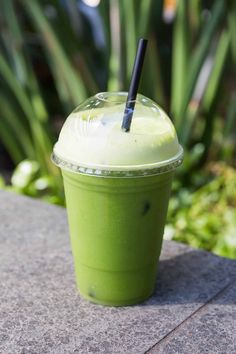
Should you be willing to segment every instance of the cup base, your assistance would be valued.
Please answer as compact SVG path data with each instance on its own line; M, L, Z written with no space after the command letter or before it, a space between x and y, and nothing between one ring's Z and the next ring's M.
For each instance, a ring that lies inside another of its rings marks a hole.
M104 300L96 299L91 296L86 295L88 294L84 294L79 290L80 295L86 300L92 303L101 305L105 306L118 307L122 307L127 306L136 305L143 302L149 298L153 294L154 290L153 288L152 291L151 291L144 296L132 299L129 299L121 301L111 301L103 299Z
M80 294L86 299L94 303L110 306L125 306L137 304L147 299L153 293L155 285L156 271L156 264L149 265L141 269L137 269L130 271L108 271L94 268L87 265L77 263L76 270L77 286Z

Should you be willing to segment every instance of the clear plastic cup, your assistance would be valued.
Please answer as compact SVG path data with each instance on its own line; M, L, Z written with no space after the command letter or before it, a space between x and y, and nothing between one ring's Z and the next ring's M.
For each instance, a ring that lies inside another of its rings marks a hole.
M121 128L127 93L120 92L116 93L101 93L90 98L73 111L66 121L52 155L53 162L61 168L64 184L73 255L78 288L82 296L93 302L106 305L121 306L135 304L148 298L154 290L158 261L160 254L172 181L176 167L182 162L183 150L179 144L174 127L165 113L156 103L141 95L137 96L130 133L122 132Z

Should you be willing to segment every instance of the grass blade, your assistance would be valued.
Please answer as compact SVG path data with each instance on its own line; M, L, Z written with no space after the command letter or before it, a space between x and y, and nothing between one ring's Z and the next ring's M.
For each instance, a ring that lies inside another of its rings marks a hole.
M230 41L230 37L228 32L226 29L221 35L219 41L217 49L215 56L215 62L212 73L209 80L204 97L203 96L202 107L204 111L209 110L209 109L213 103L217 95L217 93L219 89L220 79L222 75L223 70L227 61L226 61L228 53Z
M20 147L14 139L12 139L13 136L9 127L6 121L3 120L3 119L0 119L0 137L2 141L2 142L11 158L14 163L17 164L24 159L24 155L20 149ZM2 114L0 114L0 117L2 118Z
M232 134L233 131L234 133L234 126L236 122L236 93L234 92L233 92L230 99L228 110L226 116L226 120L223 132L223 137L224 139L228 139Z
M153 1L151 0L141 0L140 4L139 15L141 20L139 21L138 26L138 36L146 38L148 36L150 24L150 20L151 18Z
M35 112L31 104L31 102L26 93L22 88L22 87L9 66L2 55L0 55L0 74L18 102L22 109L28 121L30 127L36 153L38 161L41 163L42 168L46 173L52 169L49 152L51 151L52 147L50 140L47 134L45 129L37 119L35 115Z
M210 64L209 73L203 72L203 73L208 79L204 81L204 87L202 87L201 91L199 96L191 101L188 107L186 115L185 124L180 133L180 137L181 143L185 146L189 143L192 135L192 128L200 107L203 111L207 113L207 118L205 124L205 128L203 134L202 141L205 147L205 154L208 152L210 145L213 132L214 109L213 108L216 102L222 75L223 71L224 70L229 49L229 35L227 31L224 31L221 35L218 45L216 49L216 52L211 55L211 59L215 60Z
M119 91L121 86L120 79L120 67L119 62L121 46L121 42L120 31L121 33L120 24L120 13L119 4L118 0L112 0L110 4L110 34L111 50L109 64L109 72L108 91Z
M225 8L223 0L218 0L214 2L212 12L212 16L210 20L203 29L199 44L192 56L188 72L187 80L182 102L180 113L180 118L178 126L177 124L177 128L180 132L185 124L185 113L192 96L195 87L199 72L203 63L207 53L212 40L213 35L217 28L223 16Z
M186 77L186 73L188 70L188 48L189 28L187 12L187 2L183 1L178 1L177 11L176 16L174 27L173 48L172 63L172 76L171 99L171 112L175 120L177 126L178 126L180 119L181 108L185 93Z
M140 90L142 92L147 96L151 98L163 107L165 107L165 97L163 89L162 73L160 64L160 60L159 53L156 42L156 39L154 35L150 35L149 38L148 48L145 59L144 63L143 74L141 79Z
M31 104L25 92L22 88L19 82L15 76L11 69L7 63L4 57L0 54L0 74L16 98L21 107L25 114L30 124L33 116L34 116L34 112L32 108Z
M5 122L4 126L8 128L8 134L12 133L11 134L11 141L18 142L18 149L25 153L23 157L28 157L35 160L34 148L32 140L30 134L29 130L22 124L23 118L22 120L22 115L19 109L13 100L9 100L11 98L2 92L0 95L1 117L1 122ZM4 135L4 130L3 133Z
M225 29L221 35L216 53L215 64L207 86L205 94L203 98L202 106L203 110L207 113L204 132L203 131L202 141L205 147L205 151L203 157L203 162L207 158L210 148L212 141L214 130L214 125L216 116L215 113L215 107L217 103L217 99L218 97L220 80L222 76L224 68L225 68L226 60L229 50L230 39L229 34Z
M64 51L70 59L76 73L78 74L86 89L86 93L91 95L99 91L98 84L96 80L96 70L98 70L93 60L91 60L94 55L98 54L98 56L102 53L98 50L94 51L95 42L88 45L93 47L93 51L91 56L91 48L87 49L88 44L86 43L89 39L83 29L83 18L82 14L78 9L77 0L66 0L63 2L56 0L51 0L51 4L54 8L57 14L57 16L50 21L50 24L59 41Z
M235 65L236 63L236 44L235 40L236 26L236 3L235 1L231 1L230 4L231 6L229 7L228 16L228 26L230 33L230 40L232 55Z
M135 11L135 7L137 4L132 0L126 1L128 0L119 0L121 1L121 5L123 8L121 22L122 20L122 28L125 32L126 42L126 49L127 57L126 61L127 65L127 72L128 80L130 80L132 72L134 60L135 59L136 49L138 39L136 35L136 30ZM128 87L127 90L128 92Z
M6 23L7 40L5 40L5 46L9 53L9 57L13 62L12 68L16 74L16 75L22 86L29 91L31 98L32 103L37 117L40 121L45 122L48 120L48 116L46 108L42 99L38 84L28 56L25 50L24 44L24 40L19 23L16 16L12 0L3 0L3 8L4 16Z
M41 8L36 0L21 0L24 7L30 16L33 24L36 28L41 34L44 41L48 56L49 62L51 66L57 66L57 72L60 72L60 79L64 82L70 96L70 98L74 105L77 105L86 98L86 91L82 82L69 61L66 55L49 22L44 15Z
M191 36L191 42L194 40L198 32L201 25L201 1L199 0L192 0L188 2L188 12L190 31L189 36Z

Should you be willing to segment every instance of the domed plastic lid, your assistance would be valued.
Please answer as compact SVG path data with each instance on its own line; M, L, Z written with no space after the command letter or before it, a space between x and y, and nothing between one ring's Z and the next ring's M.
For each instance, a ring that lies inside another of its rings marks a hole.
M88 99L74 110L69 116L63 126L58 141L54 147L52 158L55 164L62 168L75 172L93 175L105 176L124 177L144 175L153 175L169 171L176 168L182 161L183 150L178 141L174 126L164 111L153 101L142 95L138 95L136 101L130 131L126 132L122 131L121 127L124 114L127 93L123 92L117 93L100 93Z

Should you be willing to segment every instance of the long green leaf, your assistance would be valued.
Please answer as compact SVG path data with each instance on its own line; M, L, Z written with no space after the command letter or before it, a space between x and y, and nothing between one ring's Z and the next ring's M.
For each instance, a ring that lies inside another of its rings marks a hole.
M236 44L235 40L236 26L236 3L235 1L231 1L230 4L231 6L229 7L228 16L228 26L230 33L230 40L232 55L235 64L236 66Z
M7 59L0 55L0 73L2 78L12 94L7 99L8 104L10 105L9 109L5 108L3 118L7 124L9 130L5 132L9 137L10 131L13 135L13 139L22 139L18 142L25 152L26 157L35 158L41 163L42 171L47 171L51 169L48 161L51 150L51 145L48 134L49 130L45 125L48 116L40 93L36 78L29 60L24 50L24 40L19 23L14 11L12 0L7 1L3 0L3 9L6 23L5 32L2 37L8 53L12 59L12 67L7 63ZM14 115L13 111L16 113L14 100L16 100L24 113L25 119L21 111ZM26 122L30 128L30 131L25 130Z
M180 138L181 142L184 146L189 143L192 135L192 128L199 111L200 105L202 110L207 113L207 119L205 125L205 129L203 134L202 141L205 146L205 154L207 153L209 148L213 131L213 119L215 118L214 111L212 108L216 102L217 95L219 87L221 81L222 73L225 67L226 62L226 58L228 54L229 46L229 35L227 31L224 31L221 35L216 51L215 55L214 64L210 74L208 82L202 92L202 97L200 97L198 102L193 101L189 104L186 115L185 126L181 128L180 134Z
M149 38L148 48L145 59L144 64L143 73L141 78L140 91L157 102L163 107L166 105L164 92L163 89L163 80L160 62L159 52L154 35L150 35ZM148 68L152 68L151 70Z
M7 84L18 101L28 120L31 124L31 120L34 115L34 112L29 99L28 98L25 92L22 88L19 82L15 76L11 69L7 63L4 57L0 54L0 74Z
M77 0L65 0L65 4L57 0L50 0L58 15L50 23L60 43L68 58L70 58L76 72L79 76L85 87L87 93L91 95L99 91L98 83L96 82L96 78L94 65L90 64L91 58L91 53L90 49L87 49L87 45L83 46L83 42L85 42L85 34L83 31L83 17L77 6ZM101 55L100 51L97 55Z
M25 85L27 81L27 71L24 59L22 54L23 46L23 42L20 30L15 15L12 0L2 0L2 12L4 19L5 25L1 33L2 39L5 45L5 48L8 55L9 62L17 77L20 82Z
M23 4L25 9L29 14L32 20L33 25L36 27L41 34L45 44L47 50L49 62L51 66L56 65L58 68L57 72L61 72L61 79L65 84L72 100L75 106L86 98L86 91L82 82L69 61L49 22L44 15L38 1L34 0L21 0L22 4Z
M20 147L17 142L13 139L13 136L7 123L7 122L1 119L0 120L0 137L2 141L2 142L10 156L12 160L15 164L17 164L24 159L25 156L20 149Z
M220 37L215 57L215 62L206 90L202 103L202 107L204 111L209 110L210 106L212 105L216 97L219 88L220 80L223 70L224 69L227 62L226 60L228 53L230 41L230 37L228 31L224 30Z
M125 32L126 36L126 45L127 61L126 59L127 67L127 72L128 78L130 78L132 73L134 58L135 58L137 42L136 28L135 13L135 6L137 6L137 3L133 0L120 0L123 8L122 15L122 28Z
M190 33L188 34L191 38L191 42L193 42L194 41L197 34L201 25L201 19L202 15L201 8L201 0L190 0L192 1L188 1L188 14L190 30Z
M178 1L177 11L176 16L174 27L173 44L172 65L172 79L171 102L171 112L174 118L177 126L179 124L180 118L181 109L184 98L186 85L186 74L188 71L188 48L189 28L187 12L187 1Z
M99 88L95 80L94 79L92 74L89 68L83 55L76 55L78 56L74 56L73 61L75 66L81 74L81 76L83 80L85 86L88 90L91 96L99 92Z
M126 39L127 37L126 32L124 29L124 22L123 24L124 18L124 12L125 10L122 1L119 1L119 21L120 21L119 25L121 30L120 31L120 61L119 65L120 67L119 71L120 73L120 89L123 91L128 91L128 89L130 81L127 74L127 56Z
M51 170L51 164L49 160L49 152L53 148L48 137L45 133L43 127L37 119L35 119L35 112L27 95L14 75L9 66L2 55L0 55L0 74L5 81L8 86L19 103L28 121L31 130L34 143L38 159L41 163L42 168L46 171Z
M119 91L120 87L120 67L119 62L121 46L120 27L120 13L119 4L118 0L112 0L110 6L110 23L111 51L109 65L109 73L108 90L111 91Z
M105 51L105 57L106 59L104 63L107 70L108 66L111 49L111 45L110 26L110 2L106 1L101 1L98 7L101 18L103 25L103 26L105 37L106 46Z
M39 88L33 69L26 52L25 51L24 40L22 32L17 18L14 9L12 0L3 0L3 10L5 18L7 25L7 41L5 41L5 45L10 55L10 57L14 64L12 68L21 84L25 88L30 88L29 90L33 107L37 118L38 119L43 122L47 122L48 116L47 111L41 96Z
M234 91L231 95L229 105L226 116L226 120L223 132L223 138L226 139L232 136L232 132L234 131L234 127L236 120L236 94Z
M203 29L199 44L195 51L193 53L190 63L189 69L187 74L186 83L186 88L184 92L180 114L180 122L177 127L180 131L185 124L185 118L184 114L191 99L193 92L200 70L205 58L212 40L212 37L218 26L224 14L225 7L223 0L216 0L213 5L212 11L212 15L209 21Z
M140 12L139 10L140 21L138 21L138 36L141 37L147 37L149 33L150 21L152 12L153 4L153 0L141 0L140 3Z
M15 105L13 100L11 100L9 96L5 95L4 92L0 92L1 119L0 122L5 122L4 127L8 126L8 135L11 134L11 141L15 141L18 142L19 150L24 151L24 158L27 157L35 160L34 148L32 140L30 135L30 131L25 128L24 124L22 124L22 114L19 109L19 106ZM5 131L1 132L4 134Z

